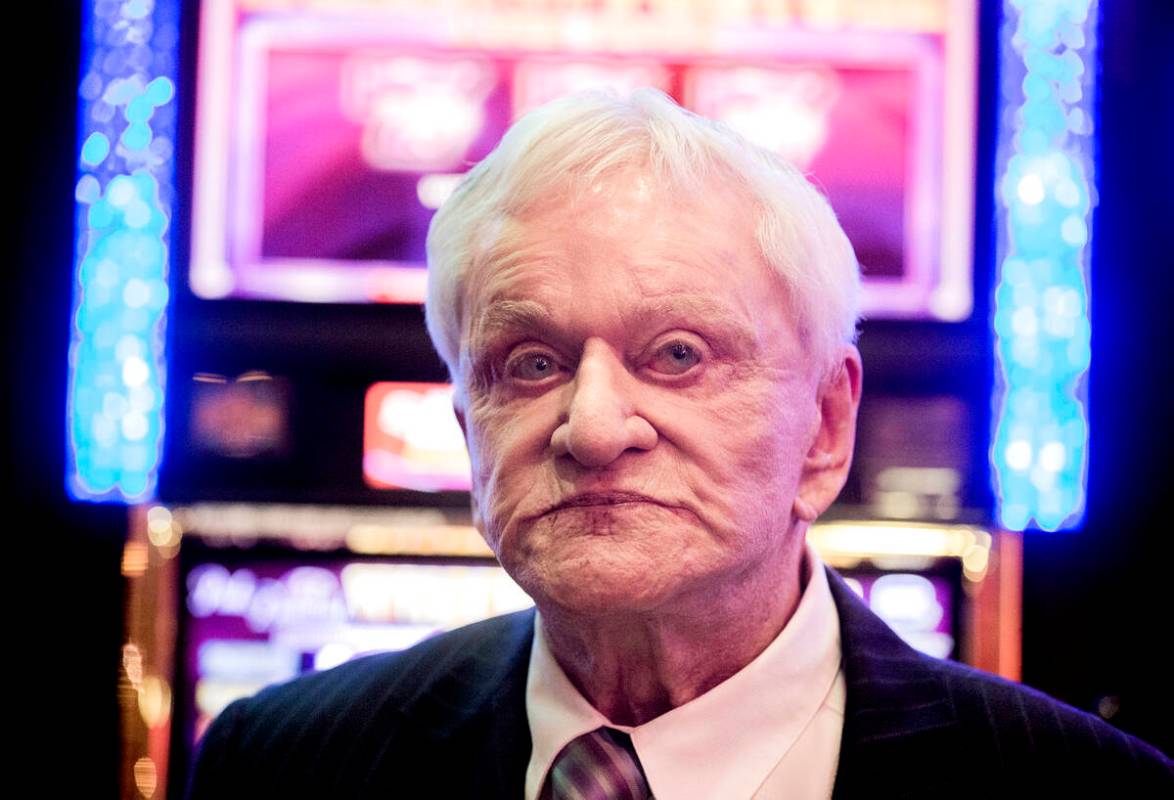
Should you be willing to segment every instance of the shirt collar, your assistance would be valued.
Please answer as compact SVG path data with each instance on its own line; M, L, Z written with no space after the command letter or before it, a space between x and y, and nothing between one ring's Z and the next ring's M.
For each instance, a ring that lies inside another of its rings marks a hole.
M536 620L526 692L526 703L533 747L526 778L525 799L536 798L554 758L575 737L605 725L629 732L655 797L750 797L802 733L821 706L840 668L840 625L821 559L808 544L804 551L803 574L809 578L795 612L775 640L740 671L701 696L637 727L612 724L578 692L555 660L544 637L540 615ZM723 770L712 770L713 763L723 763Z

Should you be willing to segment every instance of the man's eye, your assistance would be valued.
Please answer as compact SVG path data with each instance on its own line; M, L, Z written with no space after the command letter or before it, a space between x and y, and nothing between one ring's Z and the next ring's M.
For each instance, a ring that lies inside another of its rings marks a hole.
M696 348L684 342L676 341L663 346L656 351L650 363L651 368L658 372L671 375L683 374L701 362L701 355Z
M510 361L508 367L510 377L525 381L541 381L558 372L558 363L550 356L541 352L528 352Z

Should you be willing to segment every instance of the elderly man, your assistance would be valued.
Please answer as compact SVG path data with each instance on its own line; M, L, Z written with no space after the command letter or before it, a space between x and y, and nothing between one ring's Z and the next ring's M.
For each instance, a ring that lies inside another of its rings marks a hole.
M499 618L430 640L406 652L373 657L272 689L229 707L207 736L192 787L193 796L605 798L768 798L1001 796L1039 790L1174 791L1174 770L1164 755L1090 717L1016 685L911 651L863 606L805 543L806 529L839 493L850 465L862 371L854 341L858 268L850 245L823 197L790 165L649 90L625 100L584 94L550 104L519 121L436 215L429 236L428 328L456 386L454 405L472 456L474 521L503 566L534 599L538 611Z

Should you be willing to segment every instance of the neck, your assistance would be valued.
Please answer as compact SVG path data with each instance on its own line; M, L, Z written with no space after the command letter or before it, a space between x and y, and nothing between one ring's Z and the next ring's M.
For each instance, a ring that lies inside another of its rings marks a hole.
M772 570L769 581L755 576L726 577L717 591L711 586L650 609L622 610L601 614L586 614L540 602L544 634L554 656L578 691L609 720L616 724L637 726L700 696L745 667L777 637L797 607L805 580L801 573L801 550L796 548L783 561L783 571Z

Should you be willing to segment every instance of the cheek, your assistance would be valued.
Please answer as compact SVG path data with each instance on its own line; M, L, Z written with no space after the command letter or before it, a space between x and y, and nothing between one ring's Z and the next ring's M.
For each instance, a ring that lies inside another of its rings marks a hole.
M763 408L756 418L758 422L755 440L747 451L748 468L756 469L759 477L767 483L763 489L773 487L793 492L797 486L802 466L812 443L815 429L818 423L818 410L812 394L805 383L797 382L779 387L768 395Z
M540 409L532 408L491 407L487 405L472 412L470 429L477 433L470 439L474 500L480 512L484 535L494 549L510 519L525 497L542 484L538 470L551 435L542 422L545 416Z
M689 478L703 504L719 509L733 522L763 511L775 517L789 510L790 500L797 486L804 457L810 442L815 407L805 394L790 383L780 386L772 382L725 393L702 409L678 416L676 426L685 468L692 470Z

